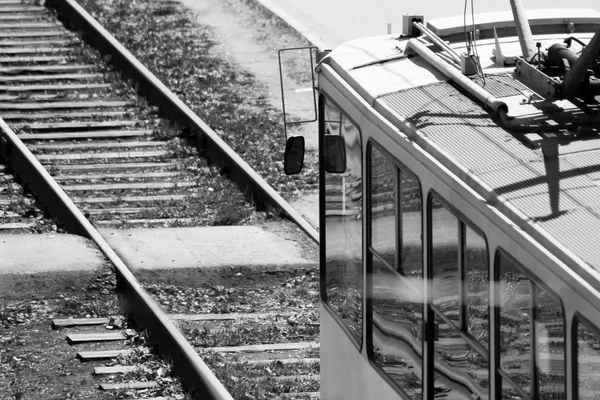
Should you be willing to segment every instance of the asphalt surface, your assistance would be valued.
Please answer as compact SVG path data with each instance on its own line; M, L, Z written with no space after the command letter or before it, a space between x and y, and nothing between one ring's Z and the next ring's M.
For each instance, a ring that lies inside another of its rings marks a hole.
M318 41L322 43L320 47L331 48L349 40L364 37L388 34L388 23L392 32L401 32L402 14L413 14L424 15L426 20L463 15L465 5L464 1L451 1L429 0L414 1L406 0L312 0L256 0L286 19L291 25L304 34L314 43ZM522 0L525 9L578 8L588 8L599 9L599 4L597 0L571 0L567 2L563 0ZM472 0L475 13L482 13L511 10L509 0ZM467 9L470 16L471 2L469 0Z

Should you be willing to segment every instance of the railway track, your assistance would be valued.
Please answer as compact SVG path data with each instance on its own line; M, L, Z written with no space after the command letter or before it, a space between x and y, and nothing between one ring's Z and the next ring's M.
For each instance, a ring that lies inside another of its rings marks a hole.
M65 290L60 295L49 293L31 296L26 300L16 293L17 299L0 308L0 375L1 399L23 398L28 399L65 398L92 399L137 398L172 400L187 398L180 381L171 377L171 366L154 351L152 341L123 314L115 288L116 282L114 271L105 268L81 284L85 290Z
M214 281L192 286L181 282L176 285L161 285L145 282L144 286L175 322L182 333L236 399L319 399L319 374L320 370L319 351L318 278L316 273L307 271L301 274L285 271L254 273L248 271L242 276L222 277Z
M0 115L28 149L18 149L19 154L32 153L41 165L26 166L36 171L33 176L46 180L51 176L61 187L36 181L18 168L24 164L9 162L0 168L0 229L9 232L75 231L92 239L113 265L121 296L128 305L122 310L111 309L112 314L122 313L128 317L115 330L114 317L93 328L71 327L66 338L70 343L86 342L94 350L110 350L119 362L130 363L124 370L103 369L110 374L105 387L134 397L168 393L167 398L183 398L181 386L177 380L170 386L170 366L157 358L143 358L154 348L147 344L143 331L147 329L173 364L174 372L181 374L186 389L203 398L230 399L199 359L198 353L241 399L252 391L258 398L318 398L318 330L316 305L316 277L286 284L296 288L314 306L307 310L270 302L268 306L248 310L232 299L231 294L250 289L235 287L205 287L202 296L228 299L229 307L216 313L201 309L197 312L163 305L168 316L152 302L122 262L93 227L177 227L250 222L260 217L232 181L224 180L217 167L237 162L228 150L220 150L227 160L214 166L198 156L193 137L182 137L178 125L165 118L169 112L150 105L125 83L118 72L104 63L102 55L91 49L74 33L64 28L49 9L27 1L0 0ZM61 317L83 317L83 323L91 317L110 317L107 310L64 315L64 299L37 299L33 309L42 308L41 316L56 315L47 310L59 310L54 326L61 327ZM29 330L16 320L5 325L2 340L13 341L45 329L40 321ZM115 398L86 388L78 398ZM15 146L3 136L3 154L12 159ZM258 188L256 198L274 198L269 189L253 183ZM152 290L159 304L165 288L153 286ZM95 388L99 379L80 378ZM247 186L247 175L254 179L251 172L243 172L241 180ZM57 344L62 332L52 334L51 343ZM0 382L12 376L0 369ZM8 305L20 311L23 301ZM111 296L112 288L100 292L102 296ZM2 307L0 318L12 314ZM284 203L283 211L297 219ZM129 324L138 330L122 330ZM19 362L15 360L13 367L18 372ZM231 367L240 375L228 374ZM262 302L269 296L262 292ZM134 383L139 378L148 383ZM76 211L70 201L83 212ZM19 355L9 354L18 361Z
M157 110L138 97L133 89L124 85L120 77L75 35L60 25L47 9L24 4L0 3L0 15L6 22L0 26L0 114L64 190L97 226L125 225L130 226L176 226L207 225L218 223L220 203L226 201L249 217L252 212L242 194L219 176L219 172L198 158L196 152L167 120L159 118ZM223 189L235 194L227 199L220 197Z

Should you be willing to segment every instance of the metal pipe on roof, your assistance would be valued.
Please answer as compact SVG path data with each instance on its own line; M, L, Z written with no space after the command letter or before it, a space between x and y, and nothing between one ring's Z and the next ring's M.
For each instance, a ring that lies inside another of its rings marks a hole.
M516 28L524 58L529 61L536 53L536 51L530 26L525 13L521 0L510 0L511 8L512 10Z
M453 81L493 111L498 119L499 125L508 130L519 131L532 131L531 127L521 124L521 120L508 116L508 107L506 103L497 99L496 97L470 79L464 76L462 72L453 67L442 59L419 40L415 38L408 41L405 52L413 51L423 58L447 77Z
M417 27L421 32L427 35L428 39L432 41L435 44L447 51L452 59L458 64L460 65L460 57L449 45L433 32L426 27L420 22L413 22L413 26Z
M417 39L410 39L407 44L405 52L413 51L419 55L446 76L458 84L499 115L501 110L508 111L508 107L505 102L500 101L494 96L486 90L478 85L470 79L464 76L462 72L441 59L438 55Z

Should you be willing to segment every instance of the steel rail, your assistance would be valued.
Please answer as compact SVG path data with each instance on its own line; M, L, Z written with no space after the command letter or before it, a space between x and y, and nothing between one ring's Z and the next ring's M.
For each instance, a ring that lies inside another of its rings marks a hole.
M111 56L111 63L125 75L137 83L138 91L181 127L188 130L196 135L196 144L202 155L227 172L227 176L239 185L245 193L250 194L258 205L272 207L283 212L315 242L319 244L319 235L315 228L311 225L260 176L199 117L187 106L150 71L142 64L87 12L75 0L47 0L46 5L56 10L59 17L65 25L79 32L86 41L101 52Z
M0 119L0 158L13 169L24 184L46 208L49 214L63 222L69 230L91 239L115 267L118 283L118 292L125 297L124 306L126 311L139 326L152 332L163 355L172 359L175 371L181 376L184 387L198 399L223 400L233 400L233 398L154 300L147 294L133 274L81 212L73 202L1 117Z

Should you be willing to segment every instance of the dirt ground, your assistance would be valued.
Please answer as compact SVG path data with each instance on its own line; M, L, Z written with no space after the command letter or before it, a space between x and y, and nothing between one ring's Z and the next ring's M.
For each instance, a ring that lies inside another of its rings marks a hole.
M199 24L211 27L215 34L215 41L220 44L211 48L219 57L227 58L252 74L267 89L269 105L281 110L282 106L278 51L280 49L308 46L308 42L277 17L252 0L181 0L181 3L193 11ZM308 119L312 114L310 94L298 99L288 99L296 92L305 93L309 85L310 64L307 51L299 50L288 55L293 59L281 59L289 62L284 64L286 107L288 112L293 113L293 117ZM308 123L292 130L293 134L302 134L312 139L316 136L317 123ZM296 66L291 72L289 63Z
M278 53L278 49L309 46L307 41L277 17L252 0L181 0L182 4L194 11L198 24L211 27L215 35L215 41L220 44L211 48L220 57L227 58L255 76L256 80L267 90L269 104L282 112L282 99ZM285 52L282 57L284 76L284 93L286 101L286 111L291 114L291 119L310 120L314 115L311 101L312 93L306 90L310 85L310 65L308 52L304 50ZM300 195L285 199L314 226L318 227L318 192L301 193ZM288 135L300 135L305 137L307 148L310 152L305 159L307 163L317 163L317 137L318 129L316 121L288 127Z

